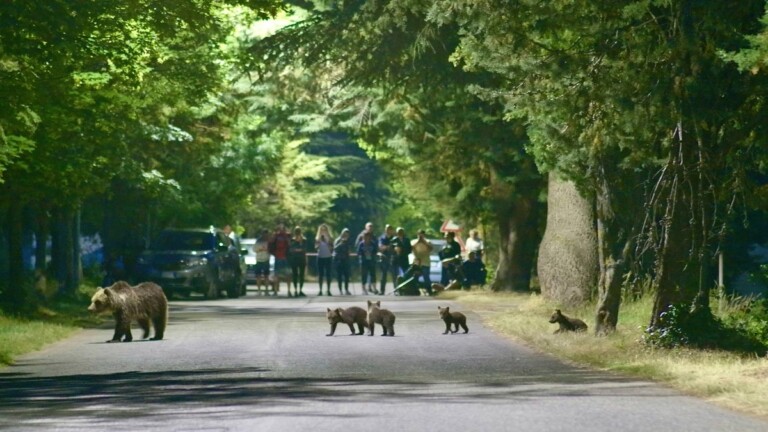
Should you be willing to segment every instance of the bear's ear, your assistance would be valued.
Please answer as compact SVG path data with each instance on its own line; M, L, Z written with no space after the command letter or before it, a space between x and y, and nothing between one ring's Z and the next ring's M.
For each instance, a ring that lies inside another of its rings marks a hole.
M112 297L114 293L113 293L112 289L108 287L103 289L105 295L110 298Z
M561 314L561 310L559 309L555 309L555 314L561 315L559 314Z
M373 304L370 300L369 300L367 302L369 307L370 306Z
M376 301L375 303L377 307L380 307L381 303L380 301Z
M327 312L331 312L331 309L329 308L327 308Z
M444 310L447 314L449 311L449 307L445 307Z

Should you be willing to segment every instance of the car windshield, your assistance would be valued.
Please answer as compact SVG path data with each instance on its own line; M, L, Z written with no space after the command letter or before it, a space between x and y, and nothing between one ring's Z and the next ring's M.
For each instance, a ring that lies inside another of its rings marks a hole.
M208 250L214 248L213 237L210 233L202 232L168 231L164 231L157 239L151 247L154 250Z

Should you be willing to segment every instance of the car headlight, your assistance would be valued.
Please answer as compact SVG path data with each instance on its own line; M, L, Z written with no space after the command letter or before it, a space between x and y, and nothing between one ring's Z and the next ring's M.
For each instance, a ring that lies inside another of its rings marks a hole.
M186 264L190 267L207 265L208 261L207 258L203 257L194 257L186 260Z

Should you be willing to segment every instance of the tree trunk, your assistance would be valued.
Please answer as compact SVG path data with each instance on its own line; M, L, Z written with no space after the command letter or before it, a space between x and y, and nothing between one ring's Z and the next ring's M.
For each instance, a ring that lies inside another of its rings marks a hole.
M530 281L532 273L537 233L538 204L535 198L527 197L521 197L511 207L510 212L497 212L497 221L500 237L498 263L495 278L491 285L493 291L528 291L530 287Z
M76 259L79 260L79 255L76 255L76 248L75 241L80 241L75 239L75 213L72 209L66 208L59 208L54 212L55 224L55 231L53 236L52 257L54 271L56 278L59 282L59 295L69 296L74 293L79 283L79 279L76 274L79 267L75 265Z
M656 291L650 325L655 328L659 323L660 317L672 304L681 303L690 305L692 312L710 314L709 305L709 289L713 288L710 261L710 243L708 227L712 217L712 204L706 202L701 170L703 166L700 150L697 159L694 143L682 141L682 125L678 125L679 144L669 157L667 178L662 177L659 183L665 182L668 191L664 197L666 206L663 221L660 225L662 234L655 280Z
M626 173L619 174L613 171L616 164L601 159L595 167L596 193L595 205L597 220L598 257L600 270L598 286L599 296L595 319L595 335L601 335L615 331L617 325L622 295L622 288L638 224L635 216L640 207L635 192L630 185L641 183L640 179L626 179ZM625 178L625 189L614 186L617 174Z
M35 231L36 244L35 253L35 269L44 272L46 271L48 254L47 247L47 242L50 235L50 222L48 212L43 209L37 209L35 217L36 222Z
M5 300L10 310L19 312L27 310L31 304L29 294L26 288L23 261L23 203L16 201L10 201L8 209L7 222L8 248L8 264L9 264L7 285L5 293Z
M572 182L559 179L555 173L550 173L548 185L547 216L546 229L539 248L538 263L538 276L542 295L553 302L563 305L577 305L588 300L596 285L598 273L597 241L594 225L594 213L592 204L581 195Z
M599 298L595 319L595 334L602 335L615 331L617 325L622 294L623 277L626 271L632 243L630 239L626 239L620 253L615 253L617 239L611 239L606 221L598 217L598 246L600 269L600 275L598 284Z

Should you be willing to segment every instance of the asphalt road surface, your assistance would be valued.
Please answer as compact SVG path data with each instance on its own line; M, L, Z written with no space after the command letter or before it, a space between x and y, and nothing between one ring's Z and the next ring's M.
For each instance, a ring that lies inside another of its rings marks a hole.
M101 329L86 330L36 353L21 357L15 366L0 369L0 430L25 431L411 431L621 431L739 431L768 431L768 422L720 408L656 384L570 366L503 339L481 325L478 317L468 312L469 334L442 335L444 324L437 318L437 306L452 304L427 298L382 296L316 296L317 286L308 286L306 298L266 297L251 292L241 299L173 301L165 340L114 344L103 343L112 336L111 324ZM330 328L324 316L327 307L361 305L375 297L396 314L395 337L369 336L350 336L348 327L340 325L334 337L325 337Z

